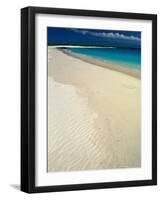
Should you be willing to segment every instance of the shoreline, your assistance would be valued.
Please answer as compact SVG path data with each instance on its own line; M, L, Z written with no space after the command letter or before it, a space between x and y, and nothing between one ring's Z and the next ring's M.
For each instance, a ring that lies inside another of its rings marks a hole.
M123 73L127 75L129 75L140 80L141 78L141 70L128 68L128 67L121 65L118 64L113 62L101 60L88 56L86 56L79 54L68 51L68 50L56 48L57 50L62 52L68 55L81 60L86 62L92 64L102 67L107 68L107 69Z

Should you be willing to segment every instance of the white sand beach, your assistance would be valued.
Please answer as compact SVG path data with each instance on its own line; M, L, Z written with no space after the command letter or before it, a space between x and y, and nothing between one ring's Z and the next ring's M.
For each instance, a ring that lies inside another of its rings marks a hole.
M135 168L141 166L141 99L140 100L141 84L140 79L134 77L117 71L106 68L87 62L66 54L52 46L48 48L48 172L84 170L110 169L121 168Z

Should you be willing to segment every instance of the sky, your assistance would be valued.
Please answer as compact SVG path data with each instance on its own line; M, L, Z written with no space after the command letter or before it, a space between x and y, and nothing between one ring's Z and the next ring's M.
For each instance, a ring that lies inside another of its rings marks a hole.
M114 47L135 48L140 48L141 46L141 32L129 31L106 30L90 29L86 29L68 28L64 28L48 27L47 32L48 30L48 45L79 45L100 46L109 46Z

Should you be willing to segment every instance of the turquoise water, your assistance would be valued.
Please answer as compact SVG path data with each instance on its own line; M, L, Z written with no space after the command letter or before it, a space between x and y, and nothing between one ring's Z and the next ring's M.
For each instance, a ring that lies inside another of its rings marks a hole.
M124 65L128 66L127 67L140 69L141 65L141 49L120 48L87 48L89 47L77 48L74 47L70 48L65 48L68 50L74 53L80 54L86 56L92 57L98 59L106 61L108 61Z

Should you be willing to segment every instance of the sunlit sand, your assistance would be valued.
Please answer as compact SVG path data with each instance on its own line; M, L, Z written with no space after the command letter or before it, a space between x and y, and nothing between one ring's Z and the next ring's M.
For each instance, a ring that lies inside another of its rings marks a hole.
M48 47L48 172L64 171L87 170L109 169L122 168L135 168L141 166L141 113L141 101L140 97L141 87L141 83L139 78L125 73L119 72L115 70L111 70L111 66L106 68L80 59L69 55L53 47Z

